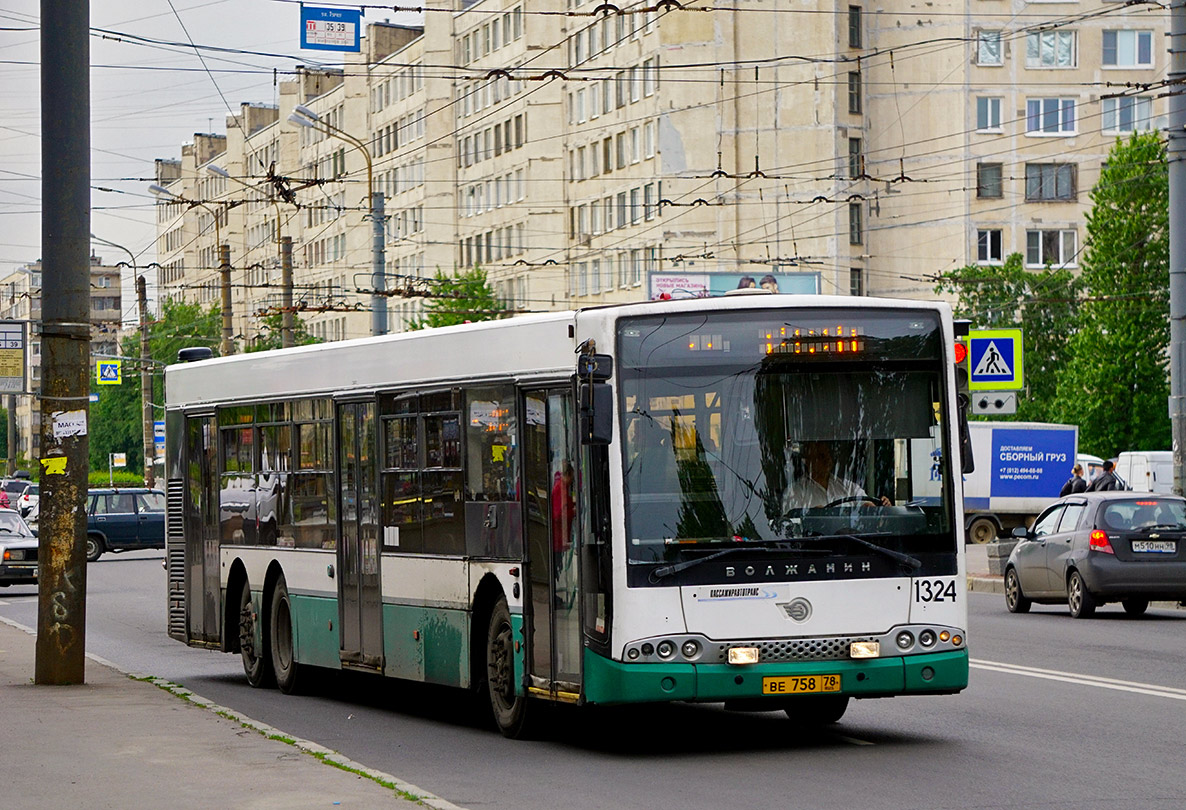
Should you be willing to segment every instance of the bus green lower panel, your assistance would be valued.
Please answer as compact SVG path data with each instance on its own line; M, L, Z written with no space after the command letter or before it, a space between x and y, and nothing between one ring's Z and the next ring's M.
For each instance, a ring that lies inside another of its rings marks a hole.
M338 604L337 599L290 594L293 616L294 655L300 663L329 668L340 668L340 641L338 629Z
M383 609L383 628L385 659L385 674L394 677L445 685L467 687L471 683L469 660L469 615L466 611L390 604L384 604Z
M782 662L741 667L724 664L629 664L610 660L586 649L584 678L585 700L590 703L606 704L678 700L699 701L718 701L762 698L763 677L839 674L841 681L841 694L857 697L957 691L967 686L968 678L968 656L966 650L907 657L792 663Z
M525 620L522 613L511 613L512 636L515 642L515 653L513 658L515 690L515 695L522 695L526 693L525 684L526 654Z

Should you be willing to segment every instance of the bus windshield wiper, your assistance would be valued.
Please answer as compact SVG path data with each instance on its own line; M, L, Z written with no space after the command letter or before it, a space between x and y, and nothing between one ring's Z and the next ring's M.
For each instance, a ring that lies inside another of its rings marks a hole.
M768 552L785 548L781 545L773 548L767 545L740 545L724 549L705 556L653 569L647 578L653 583L661 579L707 562L735 553L743 551L756 552Z
M809 534L802 537L787 538L796 541L819 541L823 542L840 539L849 540L892 559L913 570L919 570L923 564L920 560L912 556L880 545L853 534L834 534L830 535L818 534Z

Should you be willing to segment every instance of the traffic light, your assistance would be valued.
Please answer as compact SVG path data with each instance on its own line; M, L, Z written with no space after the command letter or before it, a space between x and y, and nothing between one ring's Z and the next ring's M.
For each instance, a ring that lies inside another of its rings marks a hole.
M969 335L971 323L966 320L957 320L953 322L955 341L953 352L956 400L958 414L959 448L961 459L961 471L965 474L973 473L975 465L972 452L970 432L968 425L968 412L971 401L969 384L970 380L969 359Z

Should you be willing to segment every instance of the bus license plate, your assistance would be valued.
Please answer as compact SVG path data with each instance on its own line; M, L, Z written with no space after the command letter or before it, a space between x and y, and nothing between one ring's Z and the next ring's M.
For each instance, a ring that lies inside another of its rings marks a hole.
M1169 541L1135 540L1131 542L1131 548L1133 552L1156 553L1174 553L1176 550L1176 541Z
M825 674L821 675L777 677L763 677L762 690L763 695L779 695L836 692L840 691L841 685L841 678L839 674Z

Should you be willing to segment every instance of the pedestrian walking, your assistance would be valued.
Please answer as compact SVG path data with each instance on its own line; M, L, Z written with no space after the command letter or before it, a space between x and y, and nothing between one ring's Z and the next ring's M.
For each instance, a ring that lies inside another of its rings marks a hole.
M1103 462L1101 475L1094 480L1086 489L1087 492L1108 491L1120 490L1125 488L1114 471L1114 465L1111 459Z
M1075 494L1083 492L1087 490L1087 482L1082 478L1083 469L1081 465L1077 463L1072 467L1072 475L1060 490L1059 497L1064 497L1070 494Z

